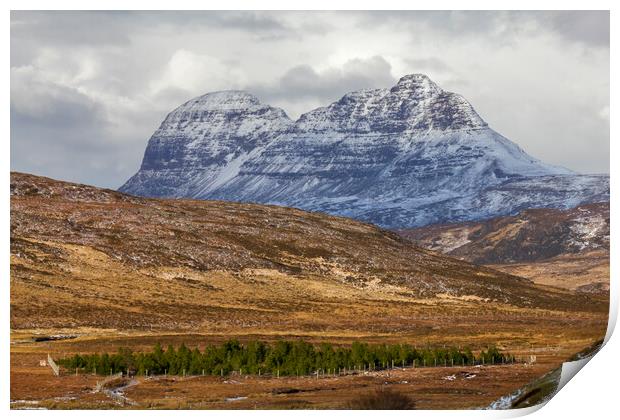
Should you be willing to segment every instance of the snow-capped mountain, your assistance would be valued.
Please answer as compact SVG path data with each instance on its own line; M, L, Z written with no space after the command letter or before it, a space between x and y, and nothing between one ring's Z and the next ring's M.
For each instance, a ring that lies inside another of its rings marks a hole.
M439 222L471 220L515 213L524 208L541 207L565 208L589 202L609 200L609 180L608 176L580 176L566 169L545 164L529 156L515 144L491 129L462 96L443 90L425 75L414 74L402 77L392 89L365 90L349 93L333 104L304 114L295 123L280 109L261 104L257 98L247 93L236 91L210 93L190 101L173 111L149 140L141 168L120 190L131 194L160 197L186 197L277 204L346 216L375 223L385 227L410 227Z

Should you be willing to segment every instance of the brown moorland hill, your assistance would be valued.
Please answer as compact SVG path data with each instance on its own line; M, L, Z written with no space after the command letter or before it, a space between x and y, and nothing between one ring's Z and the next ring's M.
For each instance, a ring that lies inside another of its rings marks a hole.
M538 287L524 279L447 257L419 248L396 234L353 220L281 207L216 201L145 199L103 189L24 174L11 173L11 325L15 328L54 326L139 327L193 325L225 321L234 324L260 323L276 315L289 316L296 314L312 325L315 310L339 313L345 301L357 303L390 299L406 306L408 299L456 298L473 302L490 302L524 308L560 309L569 307L598 308L601 302ZM348 314L344 318L357 318L365 312Z
M525 210L514 216L500 217L482 221L430 226L400 231L401 235L413 241L420 246L479 264L511 263L540 261L566 254L579 254L585 252L609 250L610 226L609 202L585 205L566 210L548 209L535 209Z
M610 225L609 202L585 205L566 210L546 209L532 209L523 211L515 216L499 217L483 221L429 226L421 228L402 230L400 234L420 246L457 258L478 264L484 264L492 268L530 279L537 283L566 288L588 293L609 294L609 253Z

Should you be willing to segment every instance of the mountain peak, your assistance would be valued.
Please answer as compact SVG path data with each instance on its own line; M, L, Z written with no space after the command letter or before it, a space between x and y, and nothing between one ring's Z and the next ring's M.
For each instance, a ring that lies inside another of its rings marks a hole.
M319 108L302 115L296 124L298 131L327 132L374 132L388 134L411 132L425 133L429 131L440 131L444 132L484 128L487 125L466 100L459 95L445 91L424 74L416 73L401 77L397 84L390 89L366 89L347 93L339 100L326 107Z
M210 92L192 99L179 107L178 109L189 110L238 110L261 106L260 100L255 96L245 91L239 90L226 90L222 91Z
M428 97L438 95L444 91L426 75L419 73L415 73L401 77L395 86L391 90L392 93L405 91L410 92L415 92L420 96L424 96Z
M399 79L398 84L410 82L409 81L423 82L427 82L434 83L428 76L422 73L410 73L412 74L407 74L403 76Z

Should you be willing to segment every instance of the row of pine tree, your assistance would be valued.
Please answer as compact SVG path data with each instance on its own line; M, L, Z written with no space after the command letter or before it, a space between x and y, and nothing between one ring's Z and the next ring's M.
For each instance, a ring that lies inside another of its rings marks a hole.
M176 349L170 344L165 351L160 344L155 345L151 352L135 352L127 348L120 348L116 354L78 354L58 361L59 365L71 370L104 375L122 372L141 375L147 374L194 375L200 374L227 375L233 372L252 374L266 374L287 376L313 374L318 371L332 374L355 370L369 369L374 370L405 366L424 367L481 364L513 363L515 358L507 354L502 354L494 345L475 356L470 349L444 348L418 348L405 344L372 344L355 342L350 346L336 346L326 343L314 345L304 341L278 341L272 344L259 341L253 341L243 344L236 340L230 340L220 345L209 345L201 352L198 348L190 349L184 343Z

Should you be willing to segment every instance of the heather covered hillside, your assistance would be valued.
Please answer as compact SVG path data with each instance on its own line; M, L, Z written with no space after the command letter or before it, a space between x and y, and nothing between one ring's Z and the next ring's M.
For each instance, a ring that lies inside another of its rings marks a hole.
M75 325L128 325L227 322L248 317L270 318L306 312L316 305L324 311L347 300L363 306L374 300L402 301L448 297L528 308L559 308L574 304L595 307L596 302L536 287L527 280L447 257L419 248L396 234L353 220L288 208L214 201L144 199L111 191L13 172L11 179L11 228L12 326ZM343 321L356 323L357 319L344 316Z
M581 206L565 210L543 209L531 209L522 211L518 215L466 223L428 226L422 228L401 230L400 234L418 245L462 260L485 265L513 274L525 277L540 283L592 293L608 294L609 289L610 229L609 201Z

